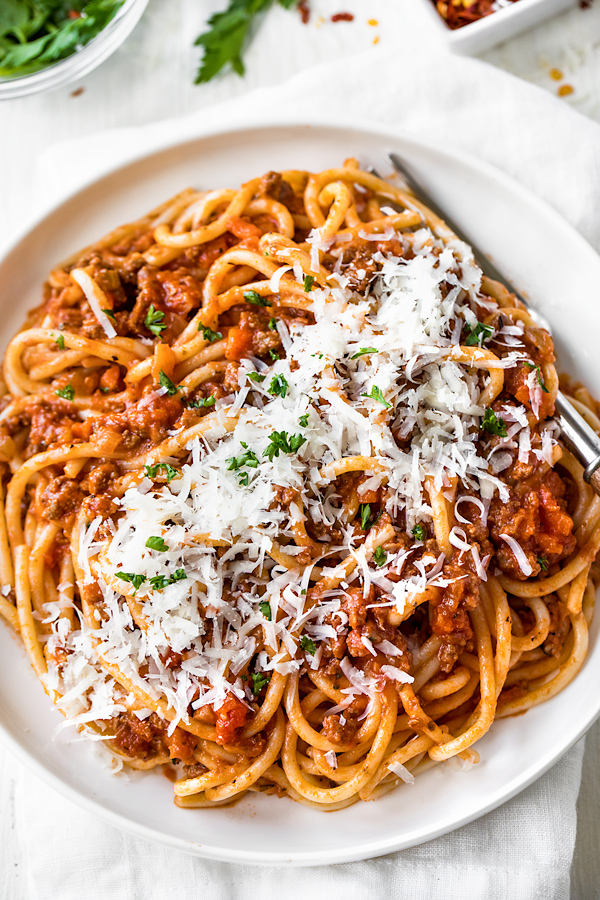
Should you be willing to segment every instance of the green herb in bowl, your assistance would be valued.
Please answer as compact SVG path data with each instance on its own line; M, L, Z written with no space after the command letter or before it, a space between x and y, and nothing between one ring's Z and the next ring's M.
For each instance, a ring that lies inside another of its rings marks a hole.
M11 78L31 74L70 56L97 36L109 24L125 0L49 0L0 0L0 77Z

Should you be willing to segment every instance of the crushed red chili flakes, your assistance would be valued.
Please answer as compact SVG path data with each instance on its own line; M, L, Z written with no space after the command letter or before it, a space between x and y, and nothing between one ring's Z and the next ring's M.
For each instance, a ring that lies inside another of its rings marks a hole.
M507 3L514 3L518 0L506 0L502 3L497 0L447 0L432 0L441 16L445 19L447 25L452 29L457 29L463 27L498 11Z
M352 22L354 19L354 14L347 12L341 12L331 16L331 21L335 23L336 22L346 21L347 22Z

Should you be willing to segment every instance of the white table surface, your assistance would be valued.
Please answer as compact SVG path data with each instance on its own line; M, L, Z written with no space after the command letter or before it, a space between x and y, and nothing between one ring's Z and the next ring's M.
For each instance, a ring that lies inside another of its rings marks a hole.
M146 14L129 40L102 67L76 84L54 93L0 103L0 247L40 205L39 187L32 176L38 155L52 143L119 126L136 125L187 113L245 92L254 87L278 83L313 63L355 55L378 39L383 44L397 43L401 66L401 49L407 21L413 22L415 0L311 0L313 14L309 26L302 26L297 15L275 8L264 21L247 56L247 74L243 80L231 74L205 86L192 85L198 53L191 44L210 14L225 7L225 0L150 0ZM588 10L574 9L485 54L482 58L555 94L562 83L575 89L563 100L600 123L600 2ZM589 900L600 895L600 723L587 736L582 788L578 805L579 823L572 877L572 900ZM21 765L0 747L0 899L29 900L32 896L27 883L27 867L16 836L14 808L14 783ZM340 10L355 13L355 22L332 24L329 17ZM559 69L564 77L559 83L551 77L551 69ZM377 19L379 26L369 25L366 19Z

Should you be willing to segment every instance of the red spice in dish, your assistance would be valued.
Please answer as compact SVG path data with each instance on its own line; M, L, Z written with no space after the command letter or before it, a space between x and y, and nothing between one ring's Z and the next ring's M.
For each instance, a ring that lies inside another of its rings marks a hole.
M335 22L339 22L343 21L350 22L354 20L354 14L347 12L341 12L331 16L331 21L335 23Z
M502 8L497 0L448 0L433 0L439 13L445 20L449 28L456 29L472 23L497 11ZM517 0L510 0L510 2L517 2Z

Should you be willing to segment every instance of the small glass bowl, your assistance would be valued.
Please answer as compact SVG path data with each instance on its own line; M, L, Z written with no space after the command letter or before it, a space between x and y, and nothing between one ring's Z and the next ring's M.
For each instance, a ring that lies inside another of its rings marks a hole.
M102 63L123 43L137 24L147 6L148 0L126 0L108 25L90 42L70 56L34 73L10 78L0 78L0 100L19 98L30 94L57 89L83 77Z

